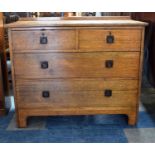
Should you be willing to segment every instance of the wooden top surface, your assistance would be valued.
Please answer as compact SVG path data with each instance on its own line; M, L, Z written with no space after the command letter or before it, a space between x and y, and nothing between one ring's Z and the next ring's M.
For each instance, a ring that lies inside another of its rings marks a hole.
M147 24L148 23L132 20L128 17L119 17L115 16L117 17L68 17L62 18L58 17L42 18L23 18L16 22L8 24L5 24L6 29L7 28L11 28L32 27L43 27L60 26L67 26L65 27L74 26L80 27L87 26L124 26L146 26Z

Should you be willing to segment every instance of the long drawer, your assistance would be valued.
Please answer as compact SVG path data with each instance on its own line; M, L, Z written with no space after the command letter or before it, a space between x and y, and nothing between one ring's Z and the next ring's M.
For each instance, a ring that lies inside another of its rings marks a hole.
M87 107L123 107L134 106L136 101L138 81L136 80L116 80L94 79L74 79L70 80L56 79L50 80L16 80L16 94L18 106L22 108L38 108L47 107L56 108Z
M58 30L54 29L56 30L49 30L43 31L39 30L17 31L12 31L12 40L13 50L74 50L76 47L76 31L71 29L65 30Z
M55 53L33 54L14 54L14 60L15 74L16 78L60 78L89 77L117 77L136 78L138 77L139 65L139 59L140 53L138 52L95 52L91 53Z
M95 30L97 29L87 29L85 30L79 30L79 49L84 50L90 50L95 51L93 50L100 51L140 51L141 47L141 30L137 29L111 29L107 30L101 29Z

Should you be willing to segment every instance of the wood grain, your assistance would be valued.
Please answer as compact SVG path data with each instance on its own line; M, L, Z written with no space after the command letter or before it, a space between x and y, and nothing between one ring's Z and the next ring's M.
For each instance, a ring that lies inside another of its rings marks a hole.
M7 25L5 26L9 28L9 37L13 74L13 79L18 127L26 127L27 117L32 116L66 115L78 115L111 114L126 114L128 117L128 123L133 126L137 121L137 112L139 99L142 67L143 44L144 34L144 27L147 23L140 22L127 19L114 20L110 19L102 20L93 18L92 20L86 19L78 19L72 20L66 19L58 19L47 21L45 20L21 21ZM43 28L48 38L49 45L39 45L38 39ZM106 44L106 37L110 31L114 38L114 44ZM113 64L111 68L107 68L104 63L108 60L113 61ZM41 68L41 62L48 62L48 68L45 69ZM109 97L105 96L105 90L112 90L112 96ZM49 97L45 98L42 94L44 90L49 92Z
M51 109L58 108L70 108L89 107L135 107L135 101L137 97L137 92L135 91L113 91L112 97L104 97L104 91L81 91L83 92L77 91L50 91L50 97L48 98L43 98L42 95L42 91L33 91L31 92L26 90L24 91L17 91L17 101L19 108L53 108ZM119 97L119 102L118 100Z
M79 49L90 49L93 51L124 51L122 52L129 51L140 51L140 45L141 39L140 41L141 35L141 30L137 29L126 29L116 30L110 29L104 30L100 29L96 30L92 29L86 30L79 30ZM107 36L111 33L114 37L114 43L109 44L106 41Z
M49 50L47 49L56 50L54 49L61 50L65 49L68 50L72 50L76 49L76 31L71 29L65 30L45 30L39 29L41 30L23 31L12 31L13 51L14 50ZM43 34L47 37L48 41L48 43L46 44L40 44L40 38L42 35Z
M119 26L123 27L128 26L137 26L142 27L147 25L147 23L133 20L129 19L119 19L117 18L116 20L112 19L106 20L100 19L99 21L98 19L90 20L86 19L82 20L81 19L77 20L72 19L72 20L61 19L55 20L48 20L40 21L42 20L34 21L19 21L14 23L8 24L5 25L6 28L13 28L28 27L26 28L33 27L41 27L45 26L52 27L64 27L69 26L67 27L73 26L77 27L82 26L88 27L92 26L99 27ZM69 17L68 19L70 19Z
M88 107L104 107L104 106L108 107L121 106L119 107L129 106L133 107L135 104L134 102L136 98L137 93L136 92L137 84L137 80L121 80L117 81L98 79L100 80L92 79L86 79L62 80L55 79L51 80L39 80L41 81L33 80L17 80L16 85L17 98L18 106L22 108L37 108L48 107L55 108ZM112 91L112 96L110 97L105 97L103 92L107 89L111 89ZM51 97L47 98L42 97L42 92L46 90L46 91L49 91ZM117 98L119 98L119 103L117 99Z
M117 79L107 78L109 79L101 78L74 78L70 79L68 78L66 79L48 79L44 80L40 79L36 80L37 79L32 80L24 79L20 79L16 80L16 90L19 91L23 91L23 93L25 89L28 89L28 91L41 91L44 89L48 89L52 91L93 91L97 91L101 90L102 91L105 89L111 89L117 91L137 90L138 86L138 80Z
M102 52L98 52L93 53L57 53L35 54L14 54L14 60L15 72L16 78L59 78L90 77L117 77L136 78L138 77L139 61L139 52L124 52L126 53L118 52L110 52L106 53ZM105 61L107 60L113 60L113 68L106 68L105 65ZM46 69L42 69L41 66L41 62L42 62L47 60L48 64L48 68Z

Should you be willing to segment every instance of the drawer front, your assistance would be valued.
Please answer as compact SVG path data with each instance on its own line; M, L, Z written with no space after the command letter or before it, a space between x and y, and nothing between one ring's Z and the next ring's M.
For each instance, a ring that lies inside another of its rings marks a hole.
M107 52L109 53L101 52L98 52L94 53L58 53L36 54L14 54L14 60L15 74L16 78L61 78L84 77L118 77L136 78L138 77L139 63L139 52L124 52L126 53L118 52Z
M96 30L92 29L90 30L80 30L79 33L79 48L83 50L92 50L113 51L140 51L141 49L141 30L129 29L115 30L111 29L107 30Z
M74 50L76 47L76 34L75 30L47 30L43 31L39 30L32 30L28 31L24 30L26 31L12 31L12 40L13 50L42 50L40 49L47 50Z
M16 83L16 94L17 98L18 106L22 108L40 108L44 107L59 108L84 107L117 107L122 106L126 107L135 105L137 94L136 87L137 89L137 81L127 80L125 84L125 81L108 81L110 80L105 81L100 79L96 83L97 79L90 80L88 79L83 79L77 80L79 79L76 80L60 80L32 81L34 80L29 81L17 80ZM108 93L108 90L110 94L105 94ZM132 86L128 85L132 84Z
M20 79L16 80L17 90L20 92L24 92L25 90L25 88L28 92L37 91L49 90L53 92L54 91L102 91L105 89L109 89L117 91L136 90L137 90L138 86L138 80L115 79L94 78L93 78L73 78L69 79L49 79L43 80L37 79L39 80L34 80Z

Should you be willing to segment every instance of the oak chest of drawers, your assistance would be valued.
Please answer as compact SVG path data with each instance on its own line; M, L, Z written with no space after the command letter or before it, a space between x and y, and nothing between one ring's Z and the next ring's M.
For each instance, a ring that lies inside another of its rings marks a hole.
M66 19L51 18L41 19L34 21L20 21L5 26L9 28L9 41L11 53L12 66L14 82L14 91L17 116L17 120L19 127L26 127L26 120L28 116L69 115L122 114L127 114L129 119L128 123L132 125L136 124L140 90L143 53L144 27L146 23L131 20L127 17L117 18L87 18L75 18L75 20L70 17Z

